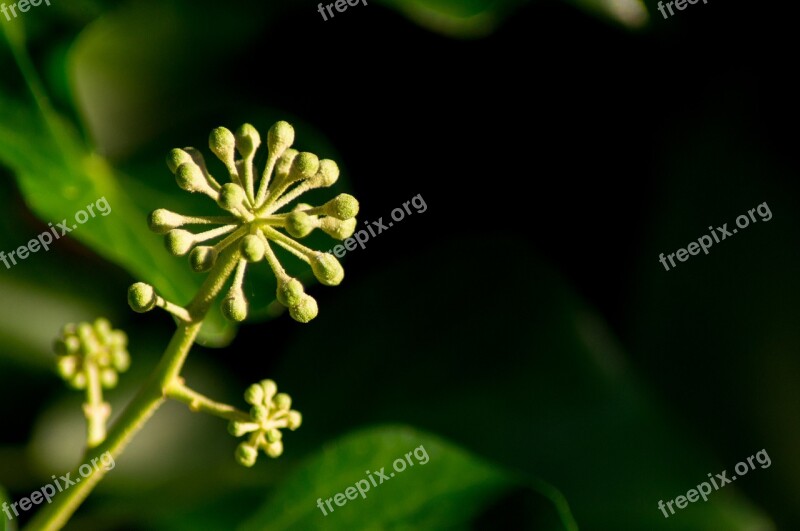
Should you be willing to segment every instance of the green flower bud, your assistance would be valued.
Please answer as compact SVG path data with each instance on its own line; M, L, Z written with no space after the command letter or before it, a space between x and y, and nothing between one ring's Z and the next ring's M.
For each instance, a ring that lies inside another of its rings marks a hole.
M114 349L111 353L111 364L117 371L121 373L125 372L129 369L130 365L130 356L128 352L124 350L120 349Z
M328 159L324 159L320 161L319 169L317 173L310 181L313 187L320 188L330 187L337 182L340 174L339 168L335 161Z
M112 330L110 322L106 319L101 317L95 320L93 326L96 337L103 343L108 343L110 340Z
M341 283L344 277L344 271L338 260L332 255L328 253L317 253L310 261L313 273L320 283L327 286L335 286Z
M187 254L194 245L196 243L194 234L182 229L175 229L168 232L165 237L165 243L166 247L170 253L176 256L183 256Z
M234 158L234 152L236 144L236 139L231 131L224 127L218 127L211 131L209 138L209 148L221 161L226 162L232 161Z
M79 362L78 358L75 356L66 356L58 359L57 367L59 375L65 380L70 380L74 378L78 370Z
M158 234L164 234L171 230L181 227L185 221L185 217L165 209L157 209L150 214L148 218L148 223L150 230Z
M292 401L290 396L285 393L279 393L274 397L273 402L276 408L280 411L287 411L290 409Z
M131 308L134 312L143 313L150 311L157 305L158 297L154 289L151 285L140 282L132 285L128 291L128 301Z
M209 176L209 174L204 157L201 151L191 147L187 147L182 149L190 156L192 160L201 170L205 176Z
M290 410L287 416L287 427L293 431L300 427L302 423L302 416L300 412L295 410Z
M247 235L241 240L240 249L244 258L249 262L257 262L263 259L266 250L263 241L257 235Z
M189 153L182 149L174 149L169 152L166 161L171 173L175 174L179 166L183 164L193 162L193 160Z
M263 386L258 384L253 384L246 389L244 397L246 402L252 405L262 404L264 399L265 394Z
M304 295L297 304L289 307L290 316L296 321L303 323L308 323L318 315L318 306L316 300L312 297L308 295Z
M275 171L276 175L280 176L284 176L288 175L292 167L294 159L299 155L299 151L292 149L287 149L280 157L277 162L275 167Z
M263 422L267 420L269 411L267 407L262 404L254 404L250 411L251 416L255 422Z
M317 225L312 217L301 211L293 211L286 217L286 231L292 236L296 238L303 238L309 235Z
M279 440L273 443L272 443L265 447L265 451L269 457L276 458L283 454L284 447L282 441Z
M178 186L182 189L189 192L203 192L209 190L209 185L200 167L193 162L181 164L178 168L175 175Z
M237 130L236 137L236 148L243 158L248 158L254 155L261 143L260 133L250 124L244 124Z
M80 349L80 342L76 336L68 336L57 339L54 344L55 353L59 356L68 356L77 353Z
M336 197L324 205L323 204L323 209L326 215L342 220L347 220L353 218L358 214L359 208L359 204L354 196L347 194L341 194Z
M108 341L108 345L114 347L122 349L126 349L128 339L126 333L121 330L113 330Z
M272 429L265 431L265 435L267 442L271 444L282 439L282 433L277 429Z
M242 206L246 198L244 190L238 184L232 183L227 183L222 186L218 198L218 205L222 208L230 212L234 212Z
M189 257L191 268L196 272L204 272L210 270L213 266L219 253L212 246L199 246L191 251Z
M252 467L256 462L258 454L257 449L246 443L241 443L237 448L235 456L237 462L246 467Z
M339 240L343 240L352 236L355 231L357 223L356 218L351 218L347 220L340 220L330 216L320 219L320 228L328 235Z
M242 293L235 292L223 299L221 306L221 310L225 318L233 322L242 322L247 318L248 312L248 302Z
M68 382L70 386L77 390L85 390L87 383L87 379L85 373L79 372Z
M95 335L93 327L87 323L80 323L77 328L77 332L78 338L81 343L81 346L85 349L95 346L97 343L97 339Z
M265 403L271 401L277 392L277 385L273 380L269 379L265 379L260 382L260 384L264 390L264 399L263 399Z
M288 123L284 121L279 121L274 124L268 132L267 141L268 148L270 155L279 157L294 143L295 137L295 132L293 127Z
M291 278L288 282L279 282L279 283L276 295L277 300L283 305L287 307L291 307L297 305L305 294L304 288L301 282L295 278Z
M320 162L318 157L315 154L307 152L302 152L293 159L290 174L293 180L298 180L313 177L319 169Z
M108 368L101 371L100 376L101 383L104 388L109 389L116 387L118 380L118 375L116 371L112 369Z

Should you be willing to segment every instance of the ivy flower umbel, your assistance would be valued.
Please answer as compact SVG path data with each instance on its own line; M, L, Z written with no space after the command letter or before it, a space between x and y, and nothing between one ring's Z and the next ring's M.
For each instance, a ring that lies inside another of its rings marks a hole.
M124 332L112 329L108 320L100 318L93 323L70 324L65 326L60 337L56 340L54 348L57 355L57 365L60 376L76 389L86 391L86 402L82 405L87 422L87 442L89 447L96 447L106 438L106 424L111 412L111 406L103 400L103 389L111 389L117 386L119 374L127 371L130 365L130 358L127 348L127 337Z
M264 379L261 383L251 385L245 393L245 401L253 406L250 411L251 422L232 421L229 425L229 432L237 438L250 433L249 439L238 446L236 454L237 461L244 466L250 467L255 464L259 449L263 449L267 455L274 458L280 456L283 451L282 433L279 429L288 428L293 431L300 427L302 420L301 414L295 410L291 410L291 399L289 395L284 393L277 393L277 387L274 381Z
M230 181L223 185L211 175L200 152L192 148L173 149L166 160L179 186L186 191L208 195L225 212L223 216L185 216L161 208L150 214L149 225L154 232L164 234L167 249L176 256L188 255L192 269L198 272L210 271L222 250L237 245L242 253L233 276L233 283L222 301L222 313L232 321L243 321L248 315L248 303L244 295L243 283L247 265L264 260L278 279L277 300L289 309L290 315L297 321L305 323L316 317L318 310L316 300L306 293L300 281L288 275L275 255L274 244L309 264L319 282L327 286L339 285L345 275L342 266L333 255L308 248L297 241L318 228L333 237L341 240L350 237L355 229L359 204L353 196L343 193L317 208L301 202L289 211L279 212L307 191L332 186L339 178L339 168L333 160L320 160L316 155L291 149L295 134L291 125L282 121L273 125L267 136L267 160L261 178L257 178L253 160L262 140L258 131L249 124L242 125L235 134L223 127L212 130L209 139L209 149L225 165ZM139 311L146 311L157 305L173 311L149 286L142 284L131 292L131 306ZM215 227L198 233L190 232L183 227L192 225Z
M58 373L74 388L80 390L86 389L93 372L96 371L99 382L107 389L114 388L118 381L118 374L127 371L130 365L130 357L127 351L127 335L119 330L112 330L108 320L101 318L92 323L69 324L65 326L55 344L55 351L58 357Z

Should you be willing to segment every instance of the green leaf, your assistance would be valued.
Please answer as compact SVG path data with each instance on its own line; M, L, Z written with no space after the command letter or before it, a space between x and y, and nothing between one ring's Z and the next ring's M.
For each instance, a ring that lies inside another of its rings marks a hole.
M354 279L331 300L315 325L315 333L289 338L283 367L273 374L280 387L291 390L305 419L301 441L310 444L356 426L392 420L430 429L504 467L552 482L563 492L578 523L598 529L619 529L621 514L628 529L673 530L673 520L662 517L656 502L675 498L733 463L712 454L699 434L686 433L674 420L675 414L656 402L641 384L604 322L565 284L564 280L519 241L494 236L482 239L479 248L469 239L437 242L437 249L362 279ZM747 529L770 525L768 518L731 486L714 493L706 503L691 505L680 513L682 530ZM473 267L461 259L466 251L491 258L491 276L482 278L477 255Z
M9 519L4 512L0 512L0 531L16 531L17 527L15 521ZM0 488L0 507L5 503L10 503L10 499L5 491L1 485Z
M68 234L92 247L103 257L124 267L135 277L153 283L166 298L181 302L189 300L201 282L187 274L184 264L169 255L158 240L146 228L146 213L128 200L116 174L105 160L89 150L72 127L59 116L51 106L19 35L10 35L4 27L3 32L35 102L35 108L0 93L0 162L11 169L30 208L41 218L55 225L65 219L67 228L74 230ZM95 207L96 214L79 226L76 214L88 211L89 204ZM214 343L214 336L208 337L209 329L221 330L222 324L218 321L205 328L206 338ZM102 197L106 199L109 210L96 208Z
M603 18L614 22L631 29L636 29L641 28L647 24L650 18L648 10L643 0L566 0L570 3L579 8Z
M146 222L148 212L129 200L119 178L105 160L87 150L64 122L46 110L39 112L0 95L0 162L12 169L29 208L40 218L55 225L65 219L69 237L77 239L93 249L106 259L122 266L135 278L154 284L167 299L183 303L191 299L200 284L200 279L192 276L186 263L169 255L159 238L148 230ZM213 343L221 334L208 335L210 328L218 331L224 328L220 321L214 321L206 329L206 338ZM80 225L76 219L80 212L87 213L90 204L96 213ZM107 203L107 214L102 214L98 203L104 197Z
M327 445L278 486L275 494L257 514L241 527L242 531L306 529L352 530L357 529L412 529L417 530L468 529L471 521L505 494L521 484L515 477L438 438L404 427L388 426L369 429L350 434ZM559 514L564 523L550 519L554 524L542 529L576 529L566 505L554 489L542 483L539 491L532 488L541 504L540 511ZM325 504L330 497L344 504L323 505L325 513L318 506L318 498Z
M378 0L403 14L419 25L436 32L455 38L477 38L484 37L494 32L506 18L528 1L526 0ZM577 7L630 28L638 28L646 24L649 18L647 8L642 0L565 0Z

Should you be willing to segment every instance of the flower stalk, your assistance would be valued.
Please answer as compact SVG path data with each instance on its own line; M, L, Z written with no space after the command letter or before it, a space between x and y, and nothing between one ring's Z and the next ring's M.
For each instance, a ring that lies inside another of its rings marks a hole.
M158 208L148 217L151 230L164 236L167 249L176 256L188 256L192 270L208 275L189 305L181 306L162 298L151 285L140 282L129 287L128 303L139 314L159 307L175 317L177 328L152 374L110 429L106 427L111 407L103 400L103 389L113 388L130 363L124 332L112 331L106 320L67 326L56 344L59 372L73 387L86 391L87 447L84 463L109 453L115 460L167 398L186 404L191 411L205 413L228 420L231 435L249 437L236 448L235 459L244 466L253 467L260 450L274 458L283 453L282 429L296 430L303 422L299 412L291 409L292 400L269 379L248 387L244 400L252 406L248 413L215 401L188 386L180 374L210 307L229 286L221 302L224 316L237 323L247 319L248 306L243 287L248 267L264 260L278 280L277 299L297 322L307 323L319 313L316 300L306 293L300 281L287 275L270 243L287 250L310 265L315 276L325 286L339 285L345 273L334 256L307 248L295 240L318 228L341 240L351 236L359 203L346 193L321 206L298 205L291 212L277 212L308 190L334 185L340 173L335 162L291 149L295 131L287 122L278 122L268 131L266 145L268 149L266 167L258 184L253 160L262 141L257 130L246 123L234 134L223 127L212 130L208 148L220 159L231 181L224 184L211 175L200 151L190 148L171 150L166 161L180 189L206 195L224 211L224 216L186 216ZM89 475L54 498L52 503L35 515L27 530L60 530L108 471L95 467ZM197 225L207 228L196 235L183 227Z

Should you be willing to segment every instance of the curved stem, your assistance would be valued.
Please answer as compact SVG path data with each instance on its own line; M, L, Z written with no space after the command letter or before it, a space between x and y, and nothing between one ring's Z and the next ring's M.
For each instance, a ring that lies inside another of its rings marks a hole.
M107 437L101 444L88 450L84 458L84 464L107 454L116 459L149 419L164 402L169 390L178 379L181 369L202 325L203 320L211 304L223 288L226 281L231 274L240 257L238 248L232 247L221 254L216 264L188 308L193 321L179 324L159 363L148 380L109 431ZM102 467L93 467L89 476L81 476L81 481L56 496L52 503L37 513L26 528L31 531L46 530L53 531L61 529L108 471Z
M250 415L232 406L217 402L201 394L186 386L181 377L174 382L167 392L167 397L184 403L194 412L200 412L207 413L228 420L240 422L252 422Z

